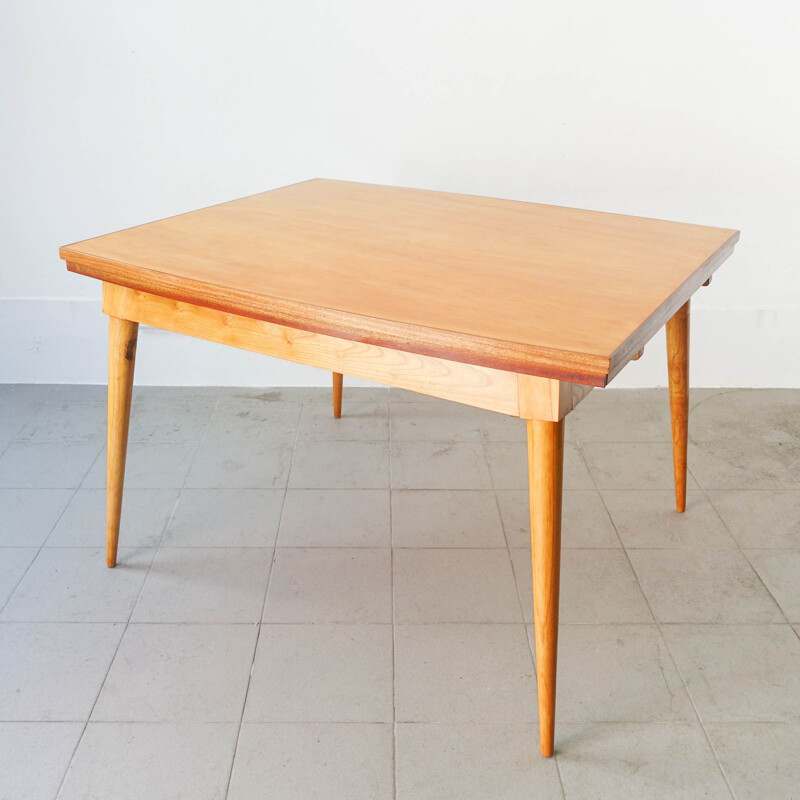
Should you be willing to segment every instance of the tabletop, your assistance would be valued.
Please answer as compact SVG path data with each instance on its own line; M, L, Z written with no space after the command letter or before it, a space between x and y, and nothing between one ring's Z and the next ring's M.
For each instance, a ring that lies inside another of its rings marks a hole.
M60 253L71 271L171 298L338 337L524 373L602 386L623 366L730 254L740 234L734 230L491 198L319 179L315 179L61 247Z

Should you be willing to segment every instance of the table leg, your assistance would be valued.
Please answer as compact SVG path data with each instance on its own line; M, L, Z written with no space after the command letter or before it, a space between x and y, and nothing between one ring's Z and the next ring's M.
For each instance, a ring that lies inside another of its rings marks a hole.
M689 410L689 350L690 300L666 323L668 366L673 449L674 476L677 511L684 512L686 503L688 418Z
M548 757L553 754L554 736L559 595L560 569L564 421L529 420L527 424L528 458L531 517L531 537L536 660L541 754Z
M107 461L107 513L106 518L107 566L113 568L116 564L130 413L138 328L137 323L110 316L109 339Z
M334 372L333 374L333 410L334 418L340 418L341 416L343 382L343 374Z

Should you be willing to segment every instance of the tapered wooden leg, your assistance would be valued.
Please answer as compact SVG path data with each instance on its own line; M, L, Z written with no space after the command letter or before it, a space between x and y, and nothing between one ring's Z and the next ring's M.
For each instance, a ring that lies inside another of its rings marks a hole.
M674 475L677 511L684 512L686 503L688 418L689 410L689 351L690 301L686 302L666 324L668 365L673 452Z
M333 413L335 418L341 418L343 381L343 374L334 372L333 374Z
M560 567L564 420L558 422L527 420L529 481L531 513L531 532L534 615L540 738L540 749L543 756L553 756L554 739Z
M107 513L106 518L107 566L113 568L116 564L130 413L138 328L137 323L110 316L109 342L107 461Z

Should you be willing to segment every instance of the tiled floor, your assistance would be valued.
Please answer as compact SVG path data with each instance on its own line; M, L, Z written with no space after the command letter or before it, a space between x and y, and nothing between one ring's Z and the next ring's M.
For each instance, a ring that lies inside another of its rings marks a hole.
M531 613L524 427L519 421L401 392L345 388L344 418L332 420L328 390L136 389L119 567L104 568L104 389L99 387L4 386L0 399L0 799L115 798L400 800L514 798L797 798L800 774L800 391L696 391L693 396L688 510L674 513L666 391L595 391L567 421L562 598L556 759L538 757Z

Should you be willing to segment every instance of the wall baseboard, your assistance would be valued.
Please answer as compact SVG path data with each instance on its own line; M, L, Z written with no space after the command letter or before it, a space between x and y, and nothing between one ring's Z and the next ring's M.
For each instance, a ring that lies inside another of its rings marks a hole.
M100 310L100 301L89 299L0 299L0 383L61 383L100 384L106 381L107 320ZM800 338L800 307L750 308L699 308L692 309L691 383L697 387L777 387L800 388L797 347ZM136 371L136 384L143 385L327 386L331 382L328 372L210 343L151 328L141 328ZM664 386L667 381L663 330L647 345L643 358L628 365L612 384L615 388ZM368 385L365 381L347 380L352 385Z

